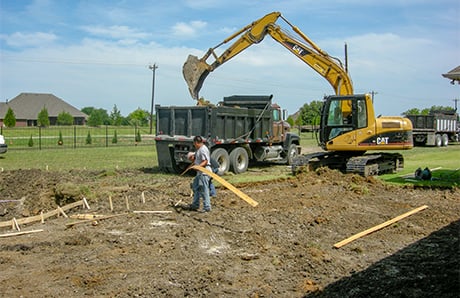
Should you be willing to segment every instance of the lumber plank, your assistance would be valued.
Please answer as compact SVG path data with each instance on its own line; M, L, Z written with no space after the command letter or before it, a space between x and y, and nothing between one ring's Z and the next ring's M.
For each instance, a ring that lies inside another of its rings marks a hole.
M133 211L133 213L140 214L161 214L172 213L172 211L157 211L143 210L139 210L137 211Z
M92 219L77 221L71 222L66 224L66 227L71 227L75 225L80 224L92 222L100 220L104 220L107 219L121 216L129 214L127 213L123 213L121 214L117 214L104 216Z
M47 218L54 216L55 216L61 213L61 212L58 208L56 209L39 215L17 219L17 223L22 225L23 224L31 223L37 221L42 221ZM74 202L69 204L59 208L62 209L60 210L66 211L74 208L83 205L83 200L79 200L81 201ZM12 226L13 221L11 220L7 220L9 221L0 222L0 227L7 227Z
M427 204L422 206L414 209L410 211L396 217L383 223L356 234L337 243L333 245L335 249L336 248L339 248L357 239L381 229L390 225L400 220L418 212L428 208Z
M36 230L25 231L10 233L4 234L0 234L0 238L16 236L28 234L40 232L41 232L45 231L43 229L40 229Z
M196 165L195 165L191 167L191 168L202 172L210 176L228 189L252 206L255 207L258 205L258 202L254 200L246 194L241 191L218 175L200 166Z

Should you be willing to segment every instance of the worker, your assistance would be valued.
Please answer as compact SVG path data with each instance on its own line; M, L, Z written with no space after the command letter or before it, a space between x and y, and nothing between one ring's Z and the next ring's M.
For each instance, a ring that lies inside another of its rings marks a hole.
M189 208L191 210L198 211L200 206L200 198L203 198L203 212L211 212L210 193L210 189L209 189L211 177L199 171L196 171L196 175L194 179L192 184L193 192L193 201ZM193 140L193 144L196 150L194 156L194 165L206 168L207 170L212 171L210 161L210 152L201 136L195 136Z

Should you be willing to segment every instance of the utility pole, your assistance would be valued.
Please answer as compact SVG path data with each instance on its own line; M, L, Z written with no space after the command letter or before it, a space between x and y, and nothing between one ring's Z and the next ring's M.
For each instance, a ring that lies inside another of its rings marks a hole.
M158 67L155 62L153 65L149 65L149 69L152 70L153 74L152 81L152 95L151 102L150 121L150 134L154 133L153 132L153 118L154 100L155 81L155 71Z
M372 102L373 104L374 102L374 95L378 94L378 92L372 91L368 92L371 94Z

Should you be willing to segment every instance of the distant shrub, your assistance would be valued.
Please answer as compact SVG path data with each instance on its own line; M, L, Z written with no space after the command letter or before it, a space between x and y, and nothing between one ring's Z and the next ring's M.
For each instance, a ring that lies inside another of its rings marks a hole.
M89 130L86 138L86 143L87 145L91 145L92 143L92 138Z
M28 147L33 147L34 144L33 139L31 134L28 142Z

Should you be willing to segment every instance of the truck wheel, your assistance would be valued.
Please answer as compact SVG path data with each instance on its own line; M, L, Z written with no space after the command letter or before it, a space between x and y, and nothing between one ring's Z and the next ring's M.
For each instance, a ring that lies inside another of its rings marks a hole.
M230 166L230 160L228 152L224 149L222 148L218 148L211 153L211 158L218 162L219 164L219 168L217 174L221 176L224 174L229 170Z
M298 156L297 145L295 144L291 144L289 147L287 154L286 160L286 164L289 165L291 165L294 159L294 158Z
M449 140L449 138L447 134L443 134L441 138L442 139L441 143L442 141L442 146L448 146Z
M236 174L242 173L246 171L248 167L249 161L248 153L245 149L241 147L237 147L230 152L230 162L232 171Z
M435 146L437 147L441 147L442 143L442 139L440 134L436 134L435 139Z

